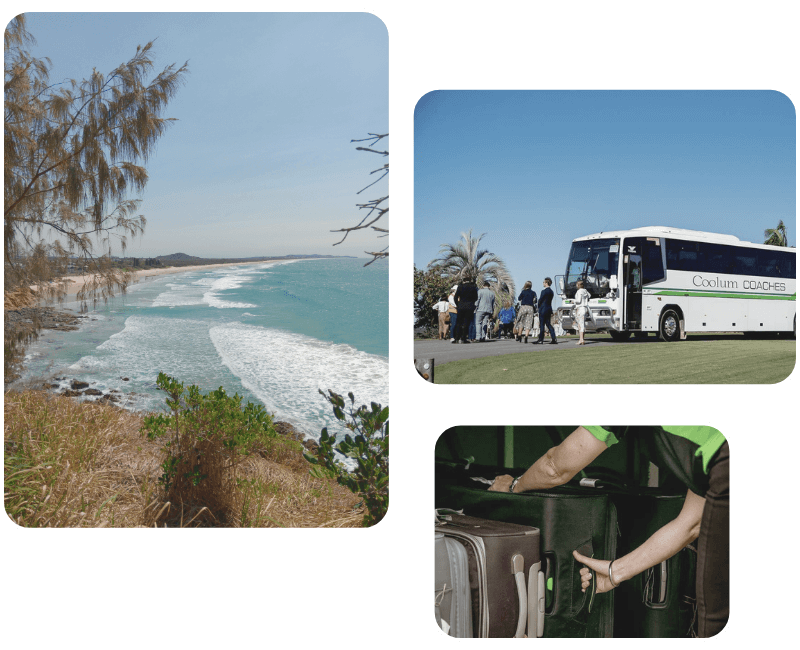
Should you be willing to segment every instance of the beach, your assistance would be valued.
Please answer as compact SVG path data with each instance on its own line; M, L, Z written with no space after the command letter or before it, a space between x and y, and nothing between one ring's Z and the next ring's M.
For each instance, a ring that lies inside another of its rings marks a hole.
M262 404L279 418L314 436L326 425L335 430L339 422L317 391L331 389L343 395L353 391L362 403L388 403L388 296L385 290L387 269L376 265L364 268L362 259L314 257L198 265L139 271L126 293L102 302L72 323L59 323L27 348L22 381L33 381L44 376L58 393L73 389L75 379L104 394L125 395L127 408L147 412L163 408L163 395L154 382L160 372L209 392L223 386L232 394L237 393L247 401ZM64 307L77 310L74 296L85 279L74 276Z
M144 280L151 277L201 270L223 267L230 267L251 265L257 263L266 263L279 261L283 260L277 260L267 259L256 262L238 262L172 267L144 269L134 272L134 283ZM90 276L86 275L73 275L63 278L69 282L66 298L67 301L75 298Z

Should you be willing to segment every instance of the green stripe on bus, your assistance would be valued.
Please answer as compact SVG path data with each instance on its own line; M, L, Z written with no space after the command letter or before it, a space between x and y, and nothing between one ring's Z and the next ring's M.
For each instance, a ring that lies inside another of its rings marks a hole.
M796 301L796 293L790 296L786 295L768 294L747 294L732 292L705 292L693 290L664 290L645 295L679 296L741 299L778 300Z

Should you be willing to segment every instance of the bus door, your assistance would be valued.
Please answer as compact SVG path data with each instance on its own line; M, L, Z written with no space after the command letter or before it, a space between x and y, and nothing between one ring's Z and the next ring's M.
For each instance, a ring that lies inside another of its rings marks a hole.
M623 267L624 289L624 330L640 330L642 326L642 253L639 242L626 240L624 244Z

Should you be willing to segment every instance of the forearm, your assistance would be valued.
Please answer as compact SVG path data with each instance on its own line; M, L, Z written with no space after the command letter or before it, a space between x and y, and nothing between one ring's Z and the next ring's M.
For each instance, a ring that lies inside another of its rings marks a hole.
M562 485L570 480L574 474L567 475L558 469L555 465L552 450L550 450L532 465L519 479L514 489L514 492L522 492L530 490L537 490L548 489Z
M680 516L667 524L653 534L646 542L630 553L613 561L613 574L614 582L618 584L635 576L649 568L654 566L670 558L698 537L704 501L703 497L690 493L687 497L687 502Z
M515 488L514 492L539 489L548 489L565 484L590 463L598 457L606 448L605 443L599 440L583 427L579 427L559 445L552 448L522 475Z

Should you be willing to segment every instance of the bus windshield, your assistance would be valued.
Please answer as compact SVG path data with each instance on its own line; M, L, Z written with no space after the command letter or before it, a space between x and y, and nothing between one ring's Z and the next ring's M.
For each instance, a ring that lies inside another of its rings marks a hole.
M598 239L573 242L568 261L565 280L565 294L567 298L574 298L577 290L576 282L582 278L585 283L585 287L593 298L605 296L610 292L609 280L611 276L617 274L617 265L620 239Z

